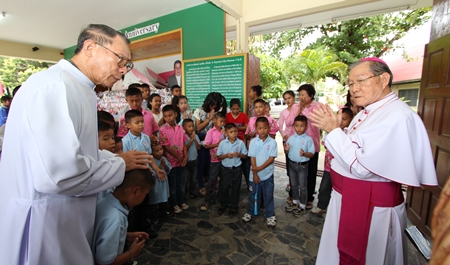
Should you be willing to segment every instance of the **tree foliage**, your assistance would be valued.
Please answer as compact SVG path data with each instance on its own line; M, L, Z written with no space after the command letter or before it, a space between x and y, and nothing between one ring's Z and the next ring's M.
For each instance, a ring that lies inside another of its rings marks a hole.
M395 41L403 37L409 31L417 28L427 22L431 17L430 12L431 8L421 8L414 10L388 14L332 23L323 25L263 35L263 41L268 44L266 46L267 52L276 57L280 57L280 51L290 46L294 52L301 50L301 44L311 33L319 31L323 35L307 46L306 49L315 49L321 47L326 47L338 56L343 63L350 64L364 57L374 56L379 57L388 52L399 47L394 44Z
M304 50L303 52L295 54L286 60L286 69L287 75L293 78L297 83L308 83L315 85L320 81L324 81L326 77L331 77L339 81L343 81L345 79L347 72L347 64L340 62L338 56L328 50L321 48L314 50Z
M257 55L260 59L260 84L263 88L263 98L267 99L270 98L280 98L285 90L289 89L290 85L290 80L286 77L285 72L285 67L282 61L278 59L262 54Z
M34 61L15 58L4 58L0 57L0 78L2 83L6 90L12 92L13 88L23 83L27 80L29 76L35 73L46 69L52 65L51 63Z

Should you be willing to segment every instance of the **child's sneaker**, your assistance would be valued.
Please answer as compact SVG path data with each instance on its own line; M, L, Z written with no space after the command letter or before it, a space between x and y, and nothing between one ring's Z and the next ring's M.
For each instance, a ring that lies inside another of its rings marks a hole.
M242 221L246 222L246 223L251 221L252 220L252 216L249 214L247 213L246 212L242 218L241 217Z
M182 211L182 210L177 204L174 208L173 206L173 212L177 214L181 213Z
M267 218L266 223L267 226L271 227L275 227L277 223L276 221L276 217L274 216Z
M292 212L294 210L298 209L298 204L291 203L287 203L289 204L285 207L285 211L288 212Z
M314 214L321 214L326 212L326 209L324 210L318 207L315 207L310 211Z
M205 211L207 211L209 207L209 205L210 204L206 203L200 206L200 210Z
M181 206L181 209L184 210L188 210L189 209L189 205L188 205L185 203L184 202Z
M218 210L218 215L220 216L225 212L226 208L224 207L220 207Z
M304 215L306 212L306 210L301 208L296 208L298 209L295 209L292 211L294 216L296 217L300 217Z

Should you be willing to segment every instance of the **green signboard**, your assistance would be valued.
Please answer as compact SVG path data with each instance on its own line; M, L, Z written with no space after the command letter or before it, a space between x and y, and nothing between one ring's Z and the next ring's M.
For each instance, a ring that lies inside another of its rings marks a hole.
M220 92L227 100L228 106L231 99L234 98L240 98L242 110L245 105L245 101L246 59L246 54L235 55L203 58L192 60L183 61L184 76L183 74L183 93L187 96L191 109L194 110L202 105L204 100L208 93L213 92Z

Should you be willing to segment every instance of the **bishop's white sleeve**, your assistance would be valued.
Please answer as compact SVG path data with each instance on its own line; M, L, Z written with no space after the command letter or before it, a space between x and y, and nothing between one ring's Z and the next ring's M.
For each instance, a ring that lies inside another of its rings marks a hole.
M359 163L356 156L357 151L362 148L355 142L354 142L338 127L329 133L325 141L325 145L337 161L339 163L345 167L349 171L354 175L358 177L364 179L374 175Z
M91 195L118 185L123 181L125 170L125 163L123 159L105 151L99 153L97 143L95 117L85 117L83 111L89 108L80 105L87 101L81 97L79 102L75 99L68 99L64 82L56 81L39 88L38 92L31 92L27 99L28 104L21 119L23 123L20 134L24 142L22 153L27 156L34 175L33 184L36 190L42 193L76 196ZM78 113L73 110L80 110Z

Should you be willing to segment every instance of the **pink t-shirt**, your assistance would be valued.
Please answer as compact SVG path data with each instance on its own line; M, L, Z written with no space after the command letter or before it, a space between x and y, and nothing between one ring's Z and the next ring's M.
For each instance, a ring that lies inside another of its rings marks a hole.
M276 134L278 130L278 125L276 121L276 120L271 117L263 116L266 117L268 119L270 128L269 134L272 135L276 135ZM248 123L247 130L246 128L245 134L249 134L250 132L254 132L256 133L255 137L257 134L255 126L256 120L259 117L251 117Z
M159 128L155 120L151 111L149 111L142 109L142 112L144 120L144 126L143 133L150 137L159 130ZM117 134L118 137L123 137L128 133L128 129L126 128L125 121L125 113L120 119L119 126Z
M296 133L295 132L294 125L294 120L297 115L299 109L299 105L297 104L293 104L290 111L288 109L284 109L280 114L280 116L278 122L279 130L282 136L291 136Z
M181 125L177 124L175 125L175 129L171 127L167 122L166 124L162 125L160 129L160 144L163 146L167 146L169 147L182 157L184 156L184 152L183 152L185 144L187 137ZM169 161L172 167L177 167L182 166L180 162L177 158L166 152L165 151L165 155Z
M222 138L223 137L222 130L217 130L215 126L209 130L208 131L203 142L205 146L206 145L217 144ZM219 162L221 161L217 159L217 151L218 147L214 147L216 148L209 149L210 154L211 158L211 162Z
M324 170L328 172L331 172L331 162L334 157L333 156L329 150L327 148L326 151L324 161ZM325 145L324 140L323 142L322 140L322 145L326 146Z
M320 103L316 102L317 101L312 101L310 105L302 111L301 115L307 116L308 120L308 127L306 131L306 134L312 138L314 143L315 148L315 152L320 152L320 132L318 128L312 125L310 118L310 114L318 107L320 106ZM296 104L294 104L299 106L300 103Z

